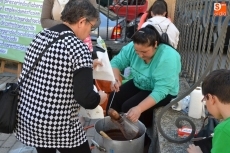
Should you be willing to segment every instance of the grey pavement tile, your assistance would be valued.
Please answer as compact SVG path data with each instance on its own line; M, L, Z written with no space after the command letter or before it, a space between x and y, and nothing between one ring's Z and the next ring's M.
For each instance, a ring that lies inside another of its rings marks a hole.
M23 148L18 152L14 152L17 153L37 153L37 150L33 147L26 146ZM14 153L13 151L12 153ZM10 151L10 153L11 153L11 152ZM57 153L58 153L58 152L57 151Z
M5 86L2 84L5 84L5 81L0 80L0 85L3 86ZM1 88L2 88L2 87L1 86Z
M10 136L10 134L8 134L0 133L0 140L4 140L3 141L7 140Z
M16 142L17 140L14 135L10 135L7 140L3 143L1 147L5 148L3 147L7 148L8 147L9 148L13 146Z
M5 73L0 73L0 76L3 77L16 77L16 74L7 72L3 72Z
M0 148L0 153L8 153L10 149L8 148Z
M17 153L32 153L34 149L35 151L35 148L34 147L26 146L24 147L20 150L21 151ZM15 151L15 153L16 153L16 152Z
M1 85L8 82L17 82L17 77L13 76L1 76L0 74L0 85Z
M18 139L15 144L12 146L11 150L15 150L16 149L25 147L24 143L23 145Z
M8 81L12 81L18 79L14 76L9 76L7 80Z
M5 141L1 140L0 141L0 148Z
M21 152L23 148L24 147L19 147L21 148L17 148L11 149L10 148L9 153L21 153Z
M1 81L5 81L9 79L11 77L7 76L3 76L3 74L1 74L2 76Z

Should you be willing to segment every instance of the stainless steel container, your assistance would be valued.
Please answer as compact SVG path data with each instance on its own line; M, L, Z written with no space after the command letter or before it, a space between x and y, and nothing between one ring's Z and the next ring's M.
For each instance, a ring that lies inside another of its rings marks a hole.
M109 116L99 120L95 123L95 130L96 130L94 139L91 140L94 145L96 146L94 150L93 148L93 153L105 153L103 152L110 153L143 153L144 149L144 142L146 129L144 125L144 124L139 121L136 123L135 123L139 128L139 137L135 139L131 140L124 140L120 141L116 140L110 140L101 136L100 133L100 131L104 131L104 132L112 130L117 130L119 129L111 120Z

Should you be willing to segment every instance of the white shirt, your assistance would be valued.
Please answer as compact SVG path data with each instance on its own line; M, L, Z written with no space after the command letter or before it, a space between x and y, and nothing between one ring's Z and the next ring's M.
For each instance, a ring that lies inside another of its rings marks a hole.
M150 24L154 26L161 36L163 30L164 33L165 31L168 35L170 43L169 41L169 43L176 49L178 44L179 38L179 31L176 27L168 18L161 16L155 16L149 19L145 22L143 23L142 28ZM161 30L162 28L162 31Z

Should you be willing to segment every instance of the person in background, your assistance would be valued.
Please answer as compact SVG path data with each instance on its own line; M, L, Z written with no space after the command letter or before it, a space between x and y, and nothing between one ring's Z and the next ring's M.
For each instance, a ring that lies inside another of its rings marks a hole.
M66 4L69 0L44 0L43 3L41 15L40 21L43 28L50 28L58 24L60 24L64 21L61 20L61 13L63 10ZM97 8L97 5L96 0L87 0L90 1L92 5L96 8ZM100 22L100 20L98 20L96 25L95 26L96 29L99 26Z
M138 24L138 26L137 30L138 30L142 27L143 23L147 21L148 19L152 17L151 13L151 9L153 5L154 1L154 0L149 0L148 0L148 4L147 11L141 16L140 21ZM163 0L155 0L156 1L161 1L165 4L166 10L166 12L165 17L170 19L168 16L168 8L167 3Z
M155 1L151 8L151 14L152 18L148 19L141 27L145 27L145 26L150 24L154 26L158 31L160 34L161 36L162 34L163 33L167 33L169 41L169 44L173 46L176 50L179 40L179 31L175 25L167 18L165 16L167 13L167 9L163 1L158 1L160 0L156 1Z
M58 24L61 24L62 22L61 17L61 13L63 10L66 4L69 0L44 0L43 3L41 17L40 21L43 28L50 28ZM93 51L93 49L90 35L84 40L83 40L88 46L91 52ZM97 0L87 0L90 1L92 5L96 8L98 7L96 1ZM100 18L98 18L98 20L96 24L92 30L96 29L100 24Z
M108 102L111 103L111 107L117 111L127 113L127 117L133 122L135 122L139 119L146 127L150 127L152 124L153 109L158 107L167 105L171 100L177 96L179 89L179 74L181 70L181 59L179 53L172 47L164 42L156 29L151 25L149 25L143 28L142 28L135 33L133 37L133 42L131 42L122 48L118 55L115 56L111 61L111 65L113 69L114 75L117 81L114 85L111 82L111 87L113 92L110 94ZM129 66L133 77L134 78L121 85L119 79L121 72ZM109 108L110 104L107 105L107 111Z
M202 84L202 93L204 97L202 101L206 101L206 106L209 113L213 115L216 119L224 119L215 127L214 131L214 135L212 139L212 146L211 153L230 153L230 148L229 144L230 140L230 94L229 96L230 90L230 70L222 69L218 70L216 70L211 72L204 80ZM196 146L192 144L193 145L189 145L189 148L187 148L188 153L202 153L202 152L199 146Z
M82 42L88 35L97 22L99 16L98 12L88 0L69 0L61 14L61 19L63 22L48 29L45 29L36 35L32 41L26 53L22 72L19 79L19 84L23 78L24 81L19 90L19 96L17 116L17 124L15 130L15 134L17 139L26 145L35 147L38 153L56 153L56 149L61 153L91 153L85 132L78 118L79 107L81 106L87 109L95 109L99 104L103 104L108 97L103 91L95 92L93 88L92 68L102 63L93 63L91 54L87 46ZM51 44L33 70L30 69L34 62L49 44ZM27 78L24 74L28 74Z

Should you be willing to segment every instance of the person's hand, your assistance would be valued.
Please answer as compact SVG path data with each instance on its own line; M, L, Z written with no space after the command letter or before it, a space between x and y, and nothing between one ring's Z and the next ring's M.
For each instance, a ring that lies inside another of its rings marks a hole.
M118 92L120 89L121 83L117 78L115 82L111 82L111 86L110 86L112 91Z
M203 153L200 148L199 146L195 146L194 144L190 144L189 147L190 148L187 148L188 153Z
M103 104L107 99L107 94L103 91L100 90L98 93L100 96L100 101L99 105Z
M98 66L103 66L101 61L97 59L94 59L93 62L93 69L94 69Z
M137 122L141 114L142 113L140 108L137 106L133 107L127 112L127 117L130 121L134 122Z

